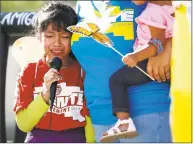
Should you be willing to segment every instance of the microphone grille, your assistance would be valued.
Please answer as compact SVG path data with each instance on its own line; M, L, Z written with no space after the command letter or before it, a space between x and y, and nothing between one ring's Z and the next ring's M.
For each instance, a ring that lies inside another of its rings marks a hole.
M62 65L62 62L60 58L59 57L55 57L49 62L51 63L49 63L51 68L54 68L58 70L59 71Z

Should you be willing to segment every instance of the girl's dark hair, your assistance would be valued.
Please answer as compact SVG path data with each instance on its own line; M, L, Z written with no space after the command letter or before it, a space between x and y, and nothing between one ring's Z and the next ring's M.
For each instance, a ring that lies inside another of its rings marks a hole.
M66 31L70 33L67 29L68 26L75 25L78 23L78 17L76 13L73 8L61 2L50 2L40 9L40 10L36 15L33 25L33 32L35 35L45 31L47 29L48 25L52 23L53 24L52 28L55 30L59 31L62 30ZM71 51L70 54L70 56L74 58L75 58Z
M39 33L45 31L50 23L54 24L54 27L52 28L56 28L57 31L63 30L67 31L67 27L72 25L76 25L78 21L78 17L73 8L61 2L50 2L40 9L40 10L37 14L35 19L34 24L35 33Z

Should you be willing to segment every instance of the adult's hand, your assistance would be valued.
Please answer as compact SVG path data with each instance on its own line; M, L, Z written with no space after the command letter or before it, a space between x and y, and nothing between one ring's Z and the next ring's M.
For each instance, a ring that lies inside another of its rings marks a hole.
M166 79L170 79L170 55L166 53L162 52L162 53L156 56L152 57L149 58L147 68L147 73L150 75L159 82L166 81Z
M159 82L166 81L166 79L170 79L170 63L172 48L172 38L168 38L167 40L166 38L164 49L160 54L153 57L150 57L148 61L147 68L147 73L153 77L153 78Z

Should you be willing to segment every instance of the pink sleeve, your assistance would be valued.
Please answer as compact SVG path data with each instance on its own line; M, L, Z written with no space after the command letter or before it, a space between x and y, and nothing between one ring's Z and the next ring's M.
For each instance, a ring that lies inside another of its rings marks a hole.
M173 33L173 27L174 19L171 15L174 11L172 6L158 6L153 4L149 4L145 10L140 16L135 19L138 24L140 25L144 24L166 30L166 32L165 34L166 38L171 37L172 37Z
M134 51L138 51L148 47L149 46L148 44L151 38L151 33L149 29L148 25L144 24L139 24L137 27L137 37L136 39L133 47Z
M168 12L168 16L166 17L167 19L167 26L165 34L166 38L174 37L173 36L173 32L174 20L175 20L173 16L170 15L174 13L174 8L170 6L163 6L163 10Z

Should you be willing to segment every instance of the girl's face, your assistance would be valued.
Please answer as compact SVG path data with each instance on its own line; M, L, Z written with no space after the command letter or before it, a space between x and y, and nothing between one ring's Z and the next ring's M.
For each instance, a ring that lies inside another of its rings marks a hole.
M141 5L146 3L148 1L146 0L133 0L131 1L137 5Z
M47 54L48 58L48 60L51 60L52 58L57 56L58 57L62 59L66 58L68 57L71 50L71 34L68 32L64 32L66 31L62 30L58 32L57 30L53 30L53 26L55 25L49 24L47 30L41 33L41 37L40 39L43 46L46 54Z

